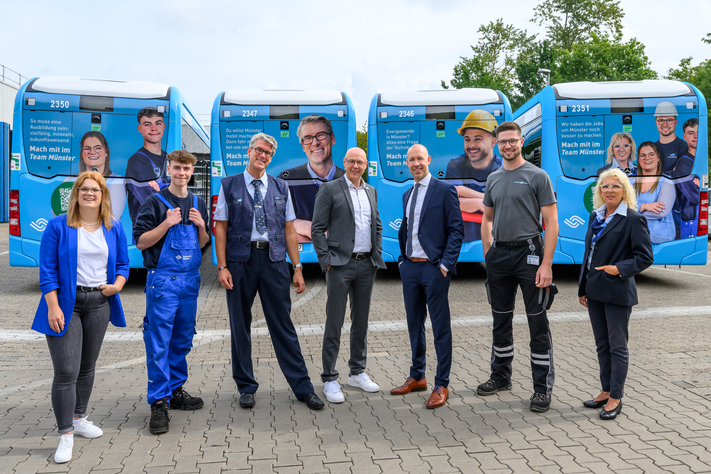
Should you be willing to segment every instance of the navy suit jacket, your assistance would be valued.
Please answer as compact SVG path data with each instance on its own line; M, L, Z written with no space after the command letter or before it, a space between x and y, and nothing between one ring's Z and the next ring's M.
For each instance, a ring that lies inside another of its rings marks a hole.
M63 214L50 220L43 234L40 249L40 287L42 295L32 326L33 330L52 336L63 336L68 328L76 301L77 281L77 254L78 230L67 225L67 215ZM108 249L107 282L113 285L117 275L123 275L127 280L129 275L129 261L126 237L122 225L114 219L112 228L108 230L102 226ZM49 325L48 318L48 308L44 295L56 289L58 301L65 318L64 330L57 334ZM114 326L125 327L126 324L119 295L115 294L109 297L111 309L110 321Z
M433 264L438 267L443 264L452 274L456 274L456 265L459 256L464 234L463 225L459 201L455 187L439 180L432 176L424 199L420 218L418 238L425 253ZM398 232L398 237L401 253L399 257L399 262L406 260L406 244L408 224L407 203L415 187L410 187L403 195L403 220Z
M632 306L638 303L637 292L634 276L653 264L653 253L649 230L645 217L636 211L628 208L626 217L615 215L601 233L596 243L589 272L586 268L586 263L589 256L592 239L592 224L596 217L595 211L591 215L585 242L585 252L579 276L579 296L586 296L594 300L625 306ZM616 276L594 269L604 265L616 265L621 274Z

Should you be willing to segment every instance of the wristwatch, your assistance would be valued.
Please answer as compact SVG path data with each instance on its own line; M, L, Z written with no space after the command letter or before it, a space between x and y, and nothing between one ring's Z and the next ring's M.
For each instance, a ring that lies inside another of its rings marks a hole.
M293 264L293 267L296 268L303 268L303 265L300 263L296 264Z

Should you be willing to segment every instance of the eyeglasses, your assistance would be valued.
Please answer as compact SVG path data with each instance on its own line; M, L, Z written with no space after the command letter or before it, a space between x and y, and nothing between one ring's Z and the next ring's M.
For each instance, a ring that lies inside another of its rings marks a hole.
M656 121L659 124L666 124L670 125L674 124L677 120L676 118L672 118L666 119L657 118Z
M622 189L622 185L616 184L614 185L603 185L600 187L602 191L607 191L611 190L614 191L618 191Z
M361 167L366 165L366 162L357 160L353 160L350 159L346 160L346 163L351 166L356 166Z
M615 145L614 144L613 149L618 150L622 148L628 149L630 148L630 144L625 144L623 145Z
M325 140L332 134L325 132L320 132L313 136L307 136L303 137L301 141L303 145L309 145L313 143L314 138L320 142Z
M519 138L520 139L500 140L497 141L500 147L503 145L504 146L508 145L512 147L520 143L521 139Z
M81 194L87 194L92 193L90 194L96 195L102 192L103 191L99 188L91 188L82 186L78 188L78 189Z
M249 147L253 150L259 155L263 155L268 158L270 158L273 156L273 152L269 151L267 151L259 147Z
M90 153L92 150L97 153L99 153L104 150L104 147L100 145L96 145L98 146L90 147L91 146L86 146L82 148L82 152L86 153Z
M643 159L648 157L652 158L656 158L656 156L657 156L655 152L650 152L648 153L639 155L639 159Z

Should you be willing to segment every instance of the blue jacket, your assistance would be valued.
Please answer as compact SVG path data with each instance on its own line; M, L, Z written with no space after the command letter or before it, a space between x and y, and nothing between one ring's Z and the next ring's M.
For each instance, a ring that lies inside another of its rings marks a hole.
M460 206L455 187L439 180L432 176L424 199L420 218L418 239L425 253L433 264L438 267L443 264L452 274L456 274L456 266L459 256L464 234ZM406 245L408 224L407 219L407 204L414 187L410 187L403 195L403 217L398 236L401 253L398 260L400 263L406 259Z
M31 329L47 335L63 336L69 326L76 299L77 275L77 229L70 227L65 214L50 220L43 234L40 251L40 287L42 295ZM108 247L107 282L113 285L117 275L123 275L127 280L129 273L129 262L126 236L120 223L114 220L112 228L108 230L102 226ZM64 330L57 334L48 324L48 307L44 296L54 290L58 290L58 301L65 318ZM114 326L125 327L126 323L119 295L115 294L110 297L111 313L110 321Z

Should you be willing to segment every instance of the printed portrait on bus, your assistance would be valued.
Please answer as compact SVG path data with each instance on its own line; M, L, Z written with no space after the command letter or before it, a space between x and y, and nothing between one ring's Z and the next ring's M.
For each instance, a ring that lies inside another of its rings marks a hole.
M126 167L126 186L129 211L132 224L135 223L141 205L152 195L169 185L169 179L167 173L166 158L167 154L162 148L162 144L165 127L164 114L155 107L145 107L138 112L137 117L138 124L137 128L143 141L142 145L128 160Z
M124 179L111 170L110 161L110 147L104 135L98 131L89 131L84 134L80 143L80 157L79 170L78 174L88 171L96 171L106 178L106 184L109 190L111 197L112 212L115 219L120 220L126 204L126 193Z
M607 164L598 170L596 174L598 176L604 171L613 167L622 170L629 177L635 175L637 170L636 160L636 147L635 142L631 134L626 132L618 132L613 135L607 149Z
M296 217L294 225L299 237L299 242L311 242L311 224L315 199L321 183L339 178L346 172L334 163L333 152L333 147L336 143L336 139L331 122L328 118L318 115L310 115L301 119L296 133L306 158L305 163L282 171L278 176L288 181Z
M673 182L668 178L662 175L662 161L660 149L656 144L650 141L646 141L640 144L638 151L638 166L637 175L634 179L634 187L637 195L638 211L646 217L649 228L652 243L657 244L673 240L677 237L674 219L672 212L676 201L676 190Z
M457 131L462 138L464 153L448 161L446 168L445 178L448 182L456 187L464 223L464 242L469 242L481 239L481 218L483 210L483 198L487 178L494 171L502 166L502 159L494 151L496 144L495 131L498 124L494 116L483 110L474 110L468 114Z

